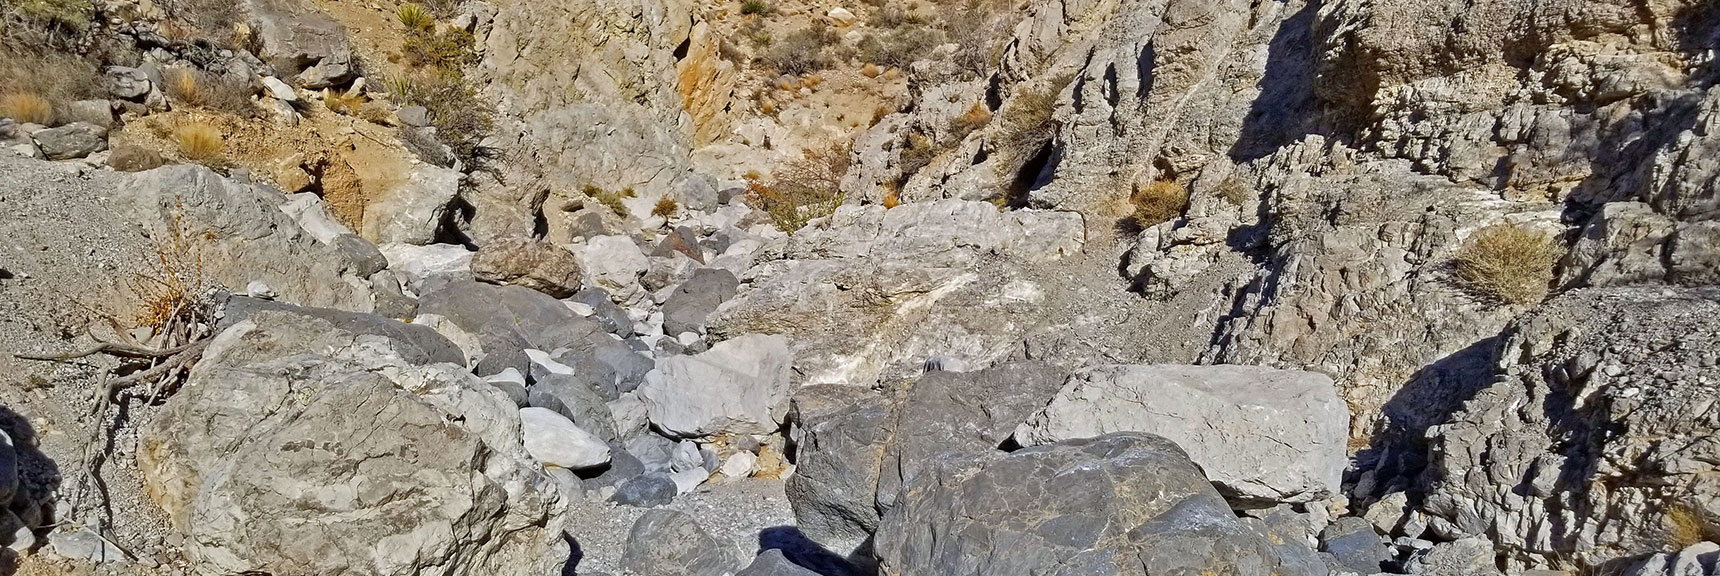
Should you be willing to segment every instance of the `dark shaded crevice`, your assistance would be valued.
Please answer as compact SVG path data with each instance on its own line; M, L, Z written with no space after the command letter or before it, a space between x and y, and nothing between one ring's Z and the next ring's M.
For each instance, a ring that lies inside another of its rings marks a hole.
M1055 161L1059 155L1053 142L1048 142L1022 166L1011 183L1004 198L1005 207L1011 209L1025 208L1029 205L1030 193L1049 183L1050 174L1054 173Z

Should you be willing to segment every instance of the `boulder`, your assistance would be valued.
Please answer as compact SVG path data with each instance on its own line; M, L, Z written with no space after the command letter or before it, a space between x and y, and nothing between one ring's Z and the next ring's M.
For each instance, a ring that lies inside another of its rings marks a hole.
M407 287L417 293L422 293L422 284L426 279L439 276L457 278L463 277L470 278L470 269L475 253L460 245L454 244L434 244L422 246L396 243L379 245L378 249L385 256L389 267L403 275Z
M611 300L608 292L600 288L588 288L573 295L572 300L591 306L593 312L590 318L599 323L606 331L625 338L634 336L634 322L625 309L620 307Z
M311 315L263 310L223 331L208 347L184 386L140 432L138 460L147 493L167 514L177 532L185 536L184 554L198 573L361 573L405 576L449 569L457 573L540 574L558 571L568 556L555 487L517 447L489 443L520 427L511 410L489 411L507 400L457 367L415 366L393 349L398 340L387 336L355 334Z
M111 130L116 122L112 105L107 99L95 99L93 100L80 100L72 102L67 105L67 113L72 121L88 123L104 130Z
M489 241L481 247L472 260L471 269L476 280L490 283L516 285L539 291L558 299L572 296L581 286L580 268L573 254L566 250L547 243L521 238L506 238Z
M643 508L649 508L669 504L679 492L677 484L666 472L654 472L638 476L620 485L610 500L619 504Z
M1331 379L1317 373L1244 366L1116 365L1090 368L1077 373L1047 406L1035 413L1015 431L1015 441L1026 447L1122 431L1150 432L1168 438L1182 446L1238 508L1268 508L1280 502L1302 503L1320 500L1338 492L1343 470L1347 464L1348 412Z
M1383 571L1382 563L1391 557L1385 542L1368 521L1355 517L1344 517L1324 529L1320 535L1320 551L1330 555L1334 570L1338 571L1365 574L1373 574Z
M604 401L612 401L637 388L649 372L656 367L655 361L635 351L624 342L606 337L594 337L589 340L589 346L559 351L551 356L557 361L573 369L573 374L578 380L595 389Z
M587 469L603 465L609 461L609 448L601 439L579 427L571 420L552 410L538 407L526 407L519 410L522 436L526 451L543 464L573 470Z
M681 512L657 509L646 512L636 520L628 535L622 554L620 565L622 569L640 575L722 576L733 573L744 563L730 543L721 541L707 533L693 518Z
M335 52L319 60L316 64L305 69L295 77L295 82L301 87L308 90L319 90L345 84L358 76L350 52L344 51Z
M882 515L896 503L904 486L939 462L956 460L993 452L1009 437L1018 422L1053 396L1067 375L1043 363L1019 362L970 373L934 372L923 375L896 403L863 389L830 385L811 386L796 394L791 415L798 449L796 473L785 484L799 526L807 537L834 551L845 554L858 550L877 528Z
M184 238L199 238L198 251L206 281L232 287L243 287L260 280L279 294L278 300L294 304L362 312L374 310L369 282L358 273L372 268L375 262L366 263L374 253L360 254L336 242L319 240L317 232L307 229L282 208L290 199L267 187L246 184L227 179L199 165L173 165L121 176L118 186L127 193L114 196L124 214L145 228L153 238L170 239L169 226L175 226Z
M264 48L260 57L289 69L278 71L283 74L294 74L338 53L349 52L345 31L341 25L307 0L240 0L237 5L243 10Z
M607 291L620 301L628 301L642 292L639 279L649 268L650 262L638 245L631 238L624 236L598 236L590 239L584 247L577 252L580 265L587 275L588 283Z
M430 328L401 322L377 315L356 313L333 309L295 306L268 300L236 296L228 299L223 308L223 316L219 327L224 329L264 313L291 314L329 323L340 331L357 335L379 336L388 339L391 349L406 361L413 364L447 363L464 365L464 357L460 349L447 339Z
M105 75L109 93L118 98L129 100L138 100L149 94L153 88L149 75L143 71L133 68L118 66L108 66Z
M429 112L424 106L404 106L397 111L396 115L400 122L408 127L420 128L431 126L431 121Z
M107 149L106 128L85 122L73 122L60 127L41 130L33 133L32 137L43 154L50 160L65 160L85 157L97 152Z
M297 92L290 86L276 77L270 76L266 76L261 79L262 85L269 95L277 100L290 103L297 102L298 98Z
M1658 553L1648 556L1622 572L1623 576L1713 576L1720 575L1720 544L1709 541L1693 543L1677 553Z
M1006 576L1061 573L1135 575L1178 573L1321 575L1327 572L1306 546L1271 533L1257 520L1237 517L1195 464L1173 442L1151 434L1124 432L1021 450L1007 455L952 462L917 477L884 519L874 542L883 573L905 576L971 574Z
M416 164L406 177L405 181L383 192L365 206L361 234L367 239L378 244L398 243L424 245L434 242L449 205L457 195L462 174L458 171L427 164Z
M651 423L665 433L681 437L698 437L724 433L770 433L778 430L787 409L791 355L788 338L779 336L750 335L723 342L696 356L678 356L662 359L638 388L639 397L645 402Z
M703 333L707 316L716 310L718 306L734 297L739 287L739 281L730 271L716 268L699 268L693 272L691 278L677 286L662 306L664 333L669 334L678 334L686 332Z
M425 291L420 298L419 313L443 317L464 331L479 338L487 353L493 353L492 345L523 345L527 348L549 351L560 349L583 350L598 342L611 340L594 322L574 314L566 305L543 293L517 286L500 286L467 280L446 282Z

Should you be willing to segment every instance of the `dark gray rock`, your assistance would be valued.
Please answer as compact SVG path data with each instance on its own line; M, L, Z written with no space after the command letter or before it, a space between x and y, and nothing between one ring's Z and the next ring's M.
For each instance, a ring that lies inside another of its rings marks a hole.
M609 235L610 231L604 222L601 214L593 210L583 210L571 219L568 225L571 237L587 239Z
M369 276L374 297L373 306L373 313L385 317L395 319L408 319L416 316L417 306L417 301L405 295L402 291L398 277L391 271L386 270Z
M621 484L610 500L620 504L644 508L666 505L671 502L678 492L677 484L667 473L653 472L635 477Z
M692 277L677 287L664 303L662 309L664 315L663 326L665 334L676 335L686 332L704 333L706 318L724 302L734 297L739 287L739 281L730 271L718 268L700 268L693 273Z
M573 368L575 376L595 389L605 401L615 400L622 394L635 390L656 364L652 359L636 352L624 342L605 337L594 340L589 347L577 350L560 351L552 357L557 361Z
M510 368L517 370L521 375L530 374L532 365L524 350L530 346L522 336L514 332L489 330L478 334L479 345L485 353L474 366L474 373L481 376L488 376L500 373Z
M63 160L86 157L91 154L107 149L106 129L86 122L74 122L60 127L37 131L32 136L35 142L45 156L51 160Z
M646 512L634 523L624 547L620 565L624 570L643 575L721 576L735 573L744 562L729 543L717 540L698 525L693 518L681 512L659 509Z
M530 348L548 351L564 348L572 350L588 348L592 342L612 340L593 322L575 314L558 300L537 291L517 286L500 286L465 280L454 280L426 290L420 299L420 313L440 315L467 332L485 338L502 338L516 336Z
M1345 517L1339 519L1323 530L1320 536L1320 550L1330 555L1336 569L1364 574L1373 574L1382 571L1381 563L1391 558L1385 542L1378 534L1370 522L1360 517Z
M661 472L665 473L673 471L673 452L677 445L675 441L653 434L647 434L627 440L625 450L639 459L644 467L649 472Z
M610 298L608 292L600 288L593 287L578 292L571 299L576 302L582 303L592 307L593 315L589 318L598 323L604 330L625 338L632 337L634 333L634 324L627 311L616 304Z
M549 409L566 417L581 428L612 444L619 440L614 421L603 398L581 378L571 375L554 374L530 384L528 391L528 405Z
M1304 547L1288 544L1288 554L1272 543L1278 538L1257 521L1236 518L1223 498L1182 450L1164 438L1143 433L1117 433L947 464L918 475L880 525L875 546L884 573L906 576L969 574L1012 576L1035 574L1246 574L1294 576L1324 575L1326 571Z
M752 562L735 576L820 576L817 572L806 569L788 560L780 550L773 549L762 551Z
M388 262L386 258L374 244L354 234L341 234L335 238L333 243L339 251L347 255L353 265L352 272L362 278L366 278L388 267Z
M381 336L389 339L395 350L407 361L416 365L439 363L465 364L464 356L458 347L431 328L401 322L373 314L364 314L324 308L299 307L284 303L239 296L233 296L227 300L219 327L224 329L264 312L287 313L315 318L332 324L339 329L353 334Z
M817 386L805 389L795 396L793 414L800 444L797 470L786 486L800 526L808 537L840 553L854 552L876 528L881 515L894 504L902 488L929 467L996 450L1022 420L1056 394L1067 374L1043 363L1025 362L1002 365L978 372L935 372L926 374L908 390L898 405L876 395L853 398L852 388Z
M585 490L589 492L611 486L617 487L646 474L646 470L640 460L627 452L619 446L611 444L611 460L607 468L597 476L585 479L583 483Z

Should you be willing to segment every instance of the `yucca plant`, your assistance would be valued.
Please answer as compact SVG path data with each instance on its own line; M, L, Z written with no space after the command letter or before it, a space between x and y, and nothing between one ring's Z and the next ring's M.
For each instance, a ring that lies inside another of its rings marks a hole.
M428 30L434 27L436 23L436 19L429 9L416 3L408 3L400 6L396 11L397 18L409 31L416 30Z

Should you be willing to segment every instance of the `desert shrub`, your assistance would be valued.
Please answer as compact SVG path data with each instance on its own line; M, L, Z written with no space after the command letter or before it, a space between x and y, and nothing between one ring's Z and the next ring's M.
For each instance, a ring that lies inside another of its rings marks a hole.
M21 123L29 123L45 125L52 125L56 117L55 111L52 103L45 98L34 93L24 92L16 92L0 96L0 117L10 118Z
M903 26L914 26L926 24L926 19L918 13L907 11L894 6L885 6L873 12L868 21L868 25L874 28L887 30Z
M1169 221L1181 215L1188 205L1189 195L1185 187L1177 182L1169 180L1158 180L1144 186L1136 185L1129 198L1133 211L1130 218L1136 227L1144 229Z
M153 254L147 269L133 274L128 283L138 305L132 321L136 327L148 327L169 342L189 341L201 325L212 325L214 308L207 295L212 285L205 273L202 248L197 241L199 237L184 234L181 216L176 210L172 215L164 237L154 238L151 243Z
M1025 160L1053 138L1057 127L1053 116L1055 111L1058 96L1071 80L1072 76L1062 76L1037 86L1031 86L1021 89L1000 111L1002 127L996 141L999 149Z
M473 63L475 59L473 48L475 40L470 32L455 28L436 30L433 25L430 29L410 29L403 43L402 53L407 63L412 66L435 68L439 70L456 70Z
M202 123L187 123L174 130L172 137L182 156L191 161L207 164L219 161L224 151L224 140L220 130L210 125Z
M1720 534L1712 534L1703 518L1702 513L1688 504L1675 503L1666 506L1663 511L1664 544L1667 548L1673 550L1682 550L1696 544L1720 536Z
M49 102L54 117L65 118L70 116L67 106L79 100L107 97L107 89L102 73L94 64L84 58L64 53L47 53L15 52L0 49L0 88L9 96L13 94L33 95ZM16 105L27 108L40 104L20 101ZM3 111L0 116L8 116Z
M789 34L771 46L763 58L764 62L779 73L791 75L802 75L831 67L834 61L827 52L828 48L839 41L837 34L819 21Z
M409 31L419 31L431 29L436 25L436 19L429 9L421 5L413 3L408 3L400 6L396 11L397 20Z
M166 91L172 99L186 105L224 112L244 117L250 117L256 115L256 108L251 98L256 88L247 80L220 75L210 74L187 68L176 68L165 71L164 78Z
M906 69L916 60L929 54L942 40L941 34L936 30L922 26L905 26L890 30L882 34L865 36L857 45L862 60L884 66Z
M1543 298L1552 279L1555 265L1563 253L1563 248L1552 235L1524 225L1500 224L1480 229L1457 251L1455 269L1458 279L1476 292L1505 303L1520 304L1537 302Z
M955 43L958 47L953 57L953 62L966 77L981 77L1001 59L1010 31L1021 17L1020 11L1001 6L994 0L970 0L967 4L945 10L939 21L939 28L943 31L946 41Z
M755 174L748 174L746 200L754 207L768 214L778 229L791 235L813 220L830 215L844 203L845 196L840 187L841 180L848 170L851 150L842 144L828 148L806 150L801 157L780 166L773 182L766 184Z
M609 191L593 185L586 185L582 191L586 196L609 208L616 215L625 218L629 216L630 212L622 200L634 196L633 190L629 188L618 192Z
M0 3L0 36L9 46L57 49L71 47L75 39L81 37L90 29L93 13L93 3L89 0L6 0Z
M981 103L976 103L960 116L951 119L949 129L953 137L957 140L961 140L971 133L989 123L992 117L990 110Z
M462 162L472 166L479 161L482 154L480 142L494 127L494 111L490 104L478 98L476 90L458 73L440 72L431 74L422 73L387 79L383 84L398 103L405 105L418 105L426 108L436 129L436 137Z
M899 166L904 177L913 175L928 165L935 159L938 153L938 146L932 139L916 131L910 133L901 141L899 153Z
M743 0L740 8L742 14L749 15L768 15L774 12L774 8L770 3L765 0Z
M157 2L167 6L169 13L183 19L194 28L182 31L179 41L183 42L200 33L215 38L227 37L235 46L248 49L253 39L247 27L241 37L234 32L243 21L239 3L232 0L174 0L166 3ZM253 49L252 54L261 54Z
M443 167L451 167L455 163L455 159L451 151L438 140L433 129L402 127L399 132L398 136L403 146L421 160L430 164Z
M653 208L651 215L666 218L671 217L677 213L679 209L679 205L675 200L666 197L657 201Z

